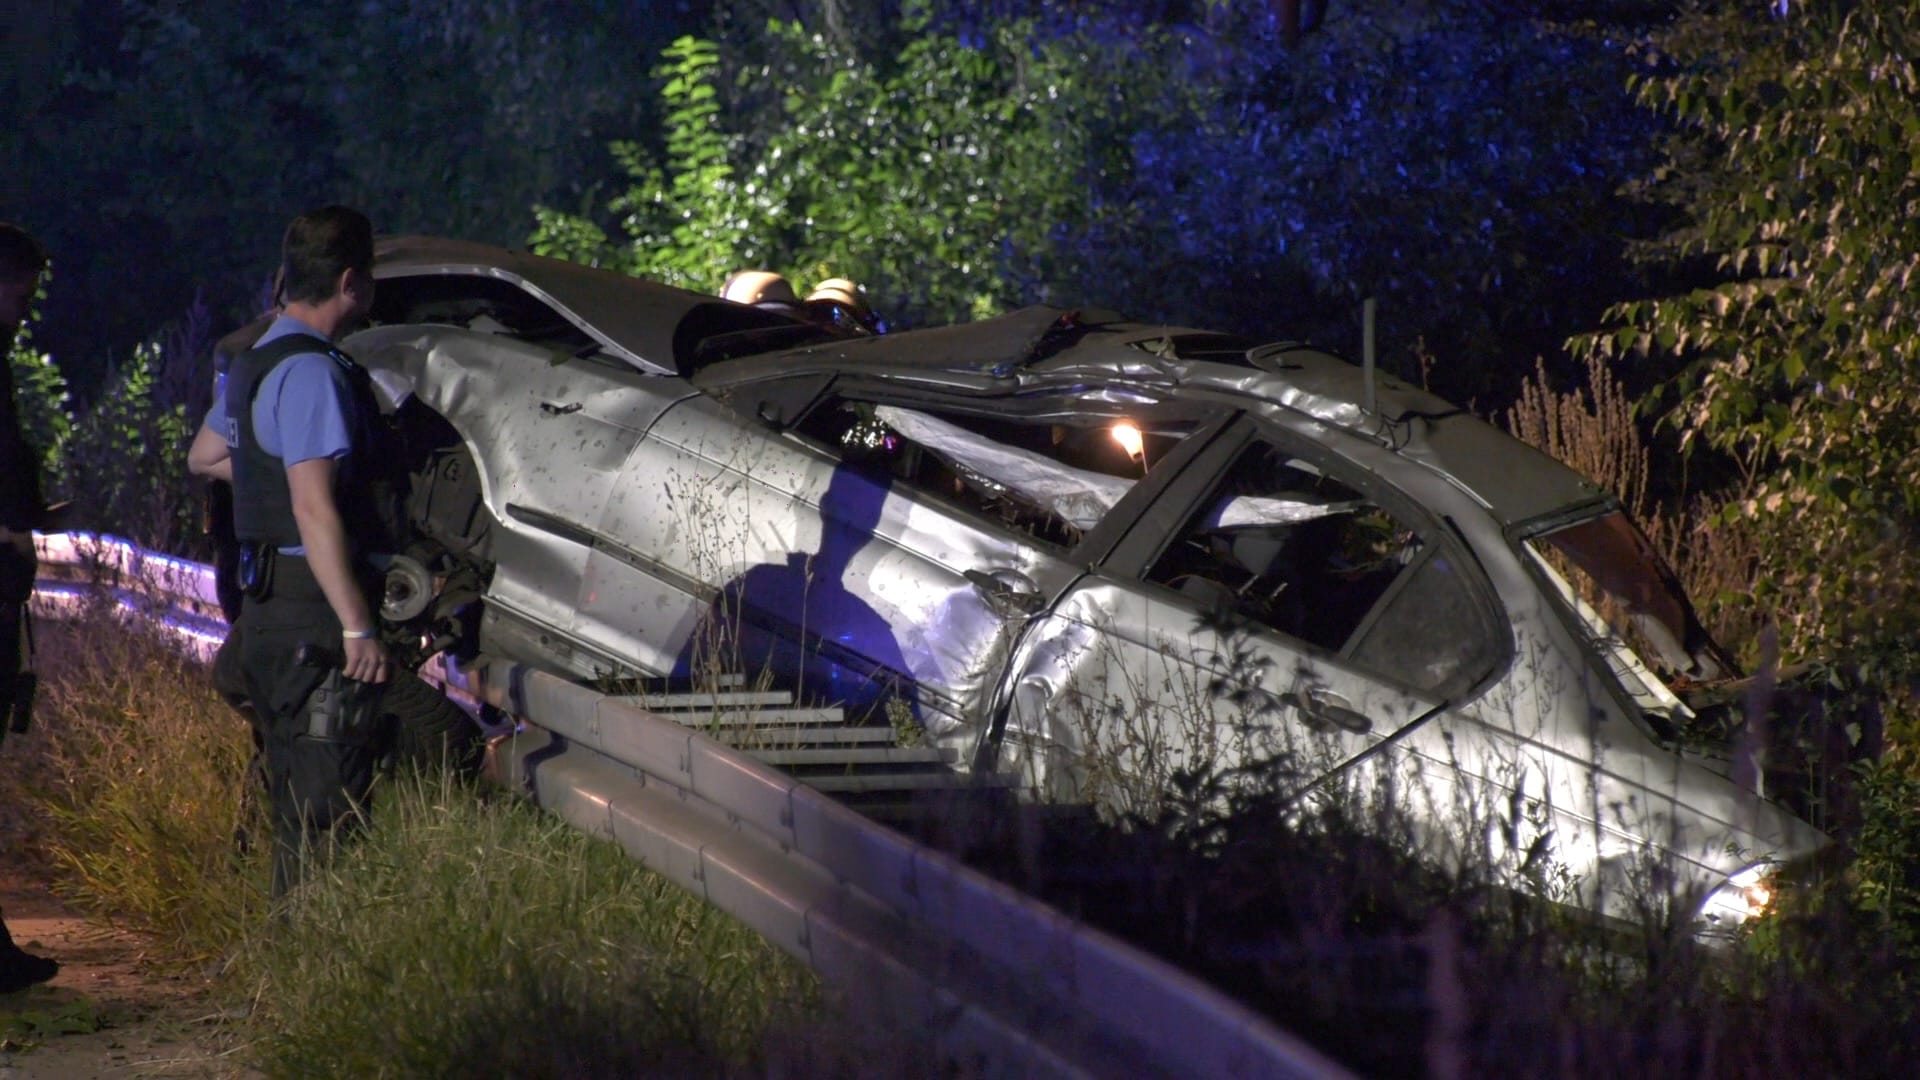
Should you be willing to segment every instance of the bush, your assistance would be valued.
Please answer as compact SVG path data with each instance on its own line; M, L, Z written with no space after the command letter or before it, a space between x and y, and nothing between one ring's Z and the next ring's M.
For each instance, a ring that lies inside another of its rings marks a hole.
M1620 23L1560 24L1451 0L1386 9L1343 6L1297 48L1284 47L1270 21L1237 5L1214 5L1200 26L1156 22L1128 4L997 4L992 15L963 4L913 4L891 19L872 16L845 32L739 21L716 42L677 41L660 71L666 129L661 153L637 141L615 146L626 170L615 198L574 213L542 208L534 249L712 292L728 271L750 265L780 270L806 284L830 272L863 280L880 311L908 325L949 322L1028 303L1097 304L1143 318L1357 347L1360 297L1382 298L1382 360L1411 373L1422 345L1446 359L1434 372L1457 397L1504 389L1516 366L1590 321L1619 287L1617 236L1633 227L1614 187L1649 160L1643 138L1656 121L1635 111L1621 87L1627 68Z
M42 492L47 502L73 501L73 528L123 537L155 550L186 555L206 553L194 493L198 489L186 466L187 452L201 420L188 404L204 405L204 391L212 384L208 311L198 302L178 327L136 348L127 362L110 368L103 388L89 407L77 407L65 376L53 357L31 346L31 324L23 328L8 361L14 370L18 414L29 443L43 455Z
M35 292L33 308L28 318L19 328L6 359L13 377L16 411L25 441L42 456L41 488L46 491L53 476L52 466L58 449L70 436L73 424L68 383L51 355L34 348L33 337L40 303L44 301L47 275L43 275L40 286Z

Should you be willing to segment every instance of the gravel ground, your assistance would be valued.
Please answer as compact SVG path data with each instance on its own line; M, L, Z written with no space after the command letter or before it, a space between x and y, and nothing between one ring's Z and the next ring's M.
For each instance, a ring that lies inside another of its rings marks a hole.
M0 869L0 901L14 939L28 950L60 961L63 969L51 983L0 997L0 1080L88 1080L92 1078L245 1078L259 1075L242 1067L231 1030L204 979L171 971L148 961L144 942L136 935L88 920L63 905L31 869L9 859Z

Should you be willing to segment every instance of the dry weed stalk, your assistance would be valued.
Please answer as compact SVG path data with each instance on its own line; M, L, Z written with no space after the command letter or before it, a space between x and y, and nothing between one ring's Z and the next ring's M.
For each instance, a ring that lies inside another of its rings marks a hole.
M1536 361L1535 375L1522 386L1521 397L1505 416L1506 428L1518 438L1556 458L1614 494L1634 519L1645 522L1650 454L1633 417L1633 403L1599 357L1589 356L1586 362L1586 386L1562 394L1553 390L1542 359Z
M1584 385L1563 393L1552 389L1543 361L1537 361L1534 376L1522 385L1521 397L1503 418L1509 433L1552 456L1615 495L1678 576L1687 593L1704 607L1700 614L1720 641L1746 641L1754 635L1761 619L1749 606L1725 600L1749 594L1760 555L1758 535L1739 524L1717 524L1724 500L1701 496L1685 499L1672 508L1649 505L1647 491L1652 468L1650 447L1634 417L1634 405L1601 357L1587 357ZM1602 596L1588 594L1611 624L1619 624Z

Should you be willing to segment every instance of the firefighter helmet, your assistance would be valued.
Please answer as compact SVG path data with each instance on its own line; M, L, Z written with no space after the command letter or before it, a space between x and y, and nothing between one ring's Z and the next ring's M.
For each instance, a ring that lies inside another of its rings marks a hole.
M824 323L870 332L877 330L877 321L866 300L864 290L852 281L844 278L828 278L818 283L807 295L805 304L810 316Z
M740 270L728 277L720 292L721 298L735 302L754 305L788 307L798 304L798 297L789 282L780 274L763 270Z

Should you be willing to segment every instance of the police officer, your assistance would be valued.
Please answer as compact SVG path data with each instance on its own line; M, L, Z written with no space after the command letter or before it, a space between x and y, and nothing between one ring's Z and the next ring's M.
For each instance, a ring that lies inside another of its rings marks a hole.
M327 206L294 219L283 239L284 308L253 348L236 357L188 457L192 471L233 483L235 532L242 543L241 669L262 730L274 831L273 894L278 899L296 883L302 848L357 824L372 782L378 749L373 725L378 689L392 674L389 654L375 631L375 558L393 550L393 515L378 477L388 455L380 444L378 406L367 372L331 343L366 316L374 299L372 228L366 216L344 206Z
M16 225L0 221L0 740L25 723L32 683L24 667L27 611L36 569L32 533L44 511L38 480L41 463L22 435L16 404L9 359L14 340L47 261L36 239ZM54 978L60 967L55 961L20 950L0 920L0 993L9 993Z
M263 797L269 792L265 756L265 732L252 708L241 661L244 634L237 622L244 602L239 583L239 542L234 533L232 486L226 481L210 477L205 484L203 522L214 551L213 567L217 599L230 629L213 656L211 671L212 688L248 723L253 745L243 799L251 799L256 791ZM279 316L282 308L280 276L276 273L269 310L217 340L213 352L212 400L223 400L227 376L234 359L252 349ZM235 848L243 853L252 845L247 823L252 814L243 811L235 831ZM224 454L224 434L211 436L212 446Z

